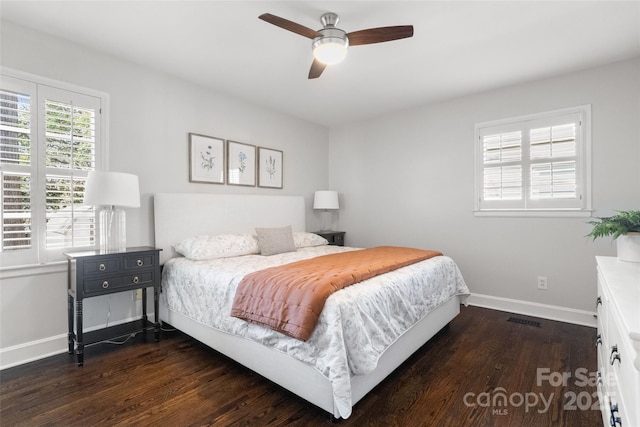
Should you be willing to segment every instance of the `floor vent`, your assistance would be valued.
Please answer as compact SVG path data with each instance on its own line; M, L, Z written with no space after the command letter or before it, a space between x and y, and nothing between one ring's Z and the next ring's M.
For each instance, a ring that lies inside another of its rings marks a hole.
M513 317L508 317L507 321L530 326L541 327L540 322L536 321L529 320L521 318Z

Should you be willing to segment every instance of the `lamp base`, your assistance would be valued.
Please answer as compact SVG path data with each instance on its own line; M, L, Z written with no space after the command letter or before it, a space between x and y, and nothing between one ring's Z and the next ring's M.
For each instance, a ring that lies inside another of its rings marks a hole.
M126 250L126 214L124 210L112 206L103 209L100 213L99 222L100 220L100 253L109 253L122 252Z
M331 212L326 209L321 212L321 221L322 219L321 226L321 232L326 232L331 231Z

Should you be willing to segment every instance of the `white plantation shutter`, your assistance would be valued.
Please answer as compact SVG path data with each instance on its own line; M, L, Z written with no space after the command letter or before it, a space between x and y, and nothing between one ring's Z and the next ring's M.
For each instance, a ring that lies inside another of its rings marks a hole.
M46 248L61 248L94 246L96 242L96 230L95 211L93 207L83 206L84 192L86 177L78 178L47 175L46 180Z
M483 152L483 195L486 200L521 200L523 195L522 168L521 162L522 158L522 130L484 135L482 136Z
M7 172L2 172L3 225L2 238L2 248L6 251L31 249L31 217L32 213L31 208L31 179L30 175Z
M579 117L569 117L565 119L571 122L555 126L548 126L540 128L531 129L529 133L530 137L530 157L531 161L530 174L530 196L533 200L556 199L574 199L578 197L577 191L576 138L576 131L579 126Z
M80 93L77 88L61 89L34 81L3 75L0 84L0 96L2 104L0 115L0 167L2 190L2 238L0 242L0 254L2 265L13 265L41 263L62 258L62 252L69 248L95 246L95 210L82 204L87 173L97 168L101 151L101 106L104 102L103 97Z
M54 89L49 88L42 94L44 98L45 136L44 140L46 145L45 160L45 195L46 229L45 247L49 249L75 247L94 246L96 237L94 208L83 206L84 190L87 173L95 169L96 161L96 117L99 111L99 102L92 98Z
M37 172L37 153L34 147L37 133L36 121L36 112L33 106L37 91L36 84L2 75L0 82L0 170L2 210L0 214L2 222L2 237L0 241L0 252L3 264L24 263L35 258L37 246L33 242L34 234L33 202L34 192L33 177Z
M590 106L570 109L476 125L476 161L477 165L476 186L476 212L535 212L586 211L590 210L589 191L589 135Z

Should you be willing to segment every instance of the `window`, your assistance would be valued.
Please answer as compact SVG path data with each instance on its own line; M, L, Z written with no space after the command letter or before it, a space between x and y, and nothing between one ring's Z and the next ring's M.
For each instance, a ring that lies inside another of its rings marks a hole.
M106 102L106 95L56 82L52 82L32 76L4 75L4 69L0 86L0 170L2 210L2 238L0 242L0 255L3 266L45 263L62 259L62 252L70 248L91 247L96 245L96 225L94 208L82 205L85 181L89 171L99 169L104 144L102 140L102 107Z
M475 215L576 216L589 216L591 208L590 201L590 105L562 110L480 124L476 124L476 196Z

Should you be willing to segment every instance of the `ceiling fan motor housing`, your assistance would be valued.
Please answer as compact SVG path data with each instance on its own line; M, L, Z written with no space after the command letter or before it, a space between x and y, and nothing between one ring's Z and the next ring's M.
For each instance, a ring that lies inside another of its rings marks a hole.
M330 27L335 27L339 21L339 17L337 14L329 12L322 15L320 18L321 23L325 28Z

